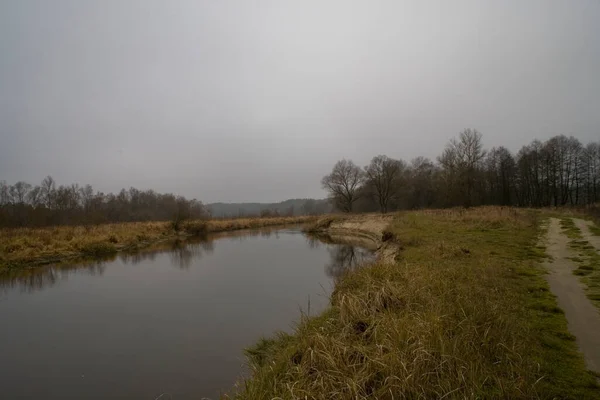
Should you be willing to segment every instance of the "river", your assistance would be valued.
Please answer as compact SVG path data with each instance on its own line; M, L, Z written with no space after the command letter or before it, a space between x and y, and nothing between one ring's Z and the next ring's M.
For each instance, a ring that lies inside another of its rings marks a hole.
M131 254L120 254L110 259L81 265L41 267L10 276L0 276L0 397L8 399L157 399L217 399L220 393L230 392L246 371L243 350L262 336L271 336L276 330L291 331L301 312L315 314L327 307L329 295L336 277L372 258L371 251L346 244L327 244L306 236L297 228L237 232L162 244L153 249Z

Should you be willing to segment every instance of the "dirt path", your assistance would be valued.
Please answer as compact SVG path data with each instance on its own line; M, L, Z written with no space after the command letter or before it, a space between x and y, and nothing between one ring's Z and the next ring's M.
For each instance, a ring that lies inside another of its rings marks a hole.
M576 226L580 231L585 240L595 247L597 251L600 251L600 236L596 236L590 231L589 226L593 224L593 222L574 218L573 220Z
M551 217L547 237L547 252L553 259L545 263L550 272L547 277L551 290L557 297L558 304L565 313L568 323L568 329L576 338L578 345L584 356L586 365L589 369L600 373L600 314L586 296L577 276L572 273L575 267L572 261L567 258L571 256L568 246L568 238L561 231L559 220Z

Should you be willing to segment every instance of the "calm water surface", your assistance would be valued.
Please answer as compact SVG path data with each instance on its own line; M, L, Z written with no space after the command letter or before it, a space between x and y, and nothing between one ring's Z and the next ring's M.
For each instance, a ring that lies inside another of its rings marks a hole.
M245 232L210 237L206 240L163 244L159 250L119 256L113 259L84 266L64 268L39 268L24 275L0 278L0 399L155 399L164 393L163 399L183 399L218 398L219 393L230 391L244 370L243 348L278 330L290 331L301 310L317 313L327 306L329 293L336 277L372 257L370 251L347 245L325 244L305 236L297 229Z

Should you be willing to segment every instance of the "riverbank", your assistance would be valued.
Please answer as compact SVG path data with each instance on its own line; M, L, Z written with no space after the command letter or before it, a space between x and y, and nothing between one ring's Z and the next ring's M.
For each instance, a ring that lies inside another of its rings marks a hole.
M350 273L338 282L331 297L331 307L320 316L302 319L292 335L280 333L273 338L262 340L247 351L253 374L232 397L241 399L302 398L552 398L600 398L600 390L595 375L587 370L574 338L567 329L567 322L544 278L546 273L542 263L545 258L544 246L540 244L542 216L540 212L496 207L408 212L388 217L372 216L328 217L317 222L312 230L335 235L350 235L354 232L377 243L379 262Z
M220 220L199 220L185 221L175 228L171 222L139 222L85 226L66 226L34 229L30 228L4 229L0 230L0 274L10 269L31 267L47 264L81 260L108 255L125 250L133 250L150 246L161 241L174 239L178 237L256 228L271 226L306 223L314 221L317 217L300 216L296 217L247 218Z

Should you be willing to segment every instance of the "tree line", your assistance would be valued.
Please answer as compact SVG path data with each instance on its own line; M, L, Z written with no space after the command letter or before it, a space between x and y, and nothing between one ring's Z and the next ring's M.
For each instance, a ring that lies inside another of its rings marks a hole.
M218 218L247 217L261 217L266 218L283 216L323 214L332 211L327 200L301 199L292 199L279 203L270 204L248 203L248 211L241 207L247 203L231 204L216 203L208 206L195 199L189 200L182 196L158 193L152 190L123 189L116 194L94 191L91 185L58 185L51 176L47 176L40 184L35 186L23 181L10 185L0 180L0 227L38 227L58 225L98 224L115 222L170 221L176 223L188 219L205 218L211 216ZM236 213L222 211L235 206Z
M329 194L329 199L334 208L344 212L385 212L404 209L437 208L460 206L495 205L536 207L572 205L579 206L600 202L600 141L584 145L575 137L555 136L544 142L535 140L514 154L502 146L486 150L483 146L481 133L476 130L466 129L450 141L435 161L424 157L417 157L410 162L381 155L374 157L368 165L361 168L352 161L344 159L337 162L330 173L322 178L321 185ZM12 185L0 180L0 227L44 226L74 224L95 224L113 222L184 220L182 219L207 217L209 212L202 202L171 194L161 194L152 190L122 189L118 194L95 192L91 185L57 185L53 177L48 176L37 186L21 181ZM324 203L308 199L301 206L301 214L318 214L324 212Z
M379 211L383 213L394 210L461 206L496 205L530 207L590 205L600 201L600 141L583 145L577 138L561 135L553 137L544 142L536 140L522 147L515 155L502 146L487 150L483 148L482 134L475 129L466 129L449 142L435 161L424 157L417 157L410 162L381 155L374 157L368 165L361 168L352 161L344 159L337 162L330 173L322 178L322 187L328 191L330 200L337 210L345 212L364 212Z
M306 215L317 215L331 213L331 206L327 199L295 198L297 199L288 199L284 201L275 203L217 203L207 204L207 206L213 218L232 218L256 216L267 217Z
M201 218L207 216L207 212L202 202L195 199L189 200L182 196L158 193L152 190L143 191L133 188L128 190L122 189L118 194L95 192L91 185L57 185L52 177L48 176L37 186L21 181L9 186L5 181L0 181L0 227L36 227L56 225L87 224L96 224L112 222L155 221L179 221L190 218Z

